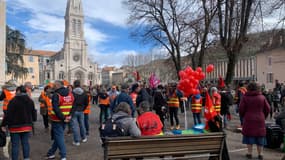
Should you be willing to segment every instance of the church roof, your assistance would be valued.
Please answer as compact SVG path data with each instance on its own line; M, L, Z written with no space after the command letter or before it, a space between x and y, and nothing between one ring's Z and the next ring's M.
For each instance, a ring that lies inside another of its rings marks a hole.
M25 55L29 55L40 56L44 56L49 57L53 56L58 52L53 51L41 50L32 50L30 51L25 53Z

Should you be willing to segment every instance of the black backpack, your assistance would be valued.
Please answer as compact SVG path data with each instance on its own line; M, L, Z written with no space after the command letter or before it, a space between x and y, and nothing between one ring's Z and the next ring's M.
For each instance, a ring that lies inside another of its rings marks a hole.
M115 119L113 118L108 119L106 122L101 125L99 129L100 133L100 137L102 138L109 137L114 137L127 136L127 131L123 128L121 123L118 123L119 120L124 118L128 118L130 116L121 116Z

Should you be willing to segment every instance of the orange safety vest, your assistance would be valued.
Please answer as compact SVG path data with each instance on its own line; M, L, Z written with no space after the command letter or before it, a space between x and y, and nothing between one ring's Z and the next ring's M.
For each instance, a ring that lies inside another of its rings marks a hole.
M43 108L44 107L48 107L46 108L52 107L51 99L46 95L44 91L41 93L41 97L46 103L47 104L41 103L40 102L40 107ZM46 105L48 106L45 106Z
M197 99L194 97L192 97L191 105L191 109L193 113L201 113L202 105L202 98L201 97L198 99Z
M103 99L99 97L99 104L105 105L109 105L110 103L110 98L108 97L105 99Z
M3 101L3 107L2 105L3 111L6 111L8 109L8 105L11 99L13 99L15 97L16 91L15 90L11 91L10 91L6 89L3 90L3 91L5 95L5 99Z
M58 94L59 98L59 108L63 115L66 117L70 115L70 112L72 108L72 105L74 101L74 97L72 93L70 91L69 95L65 96L60 96L62 95ZM52 121L56 121L57 122L61 121L56 115L54 111L52 110L50 114L50 118Z
M242 94L243 96L247 91L248 90L244 87L240 87L240 89L239 87L235 94L235 95L234 99L236 103L238 99L239 97L238 96L238 92L239 90Z
M168 102L167 100L168 107L175 107L179 108L179 99L177 95L175 94L177 93L173 93L169 98Z
M136 106L136 100L138 95L136 94L138 93L132 92L130 95L131 98L133 102L134 106Z
M91 97L88 93L88 105L86 109L84 110L84 114L90 114L91 110L91 104L90 106Z
M213 95L213 103L215 110L218 114L220 114L221 108L221 95L219 93L215 92Z

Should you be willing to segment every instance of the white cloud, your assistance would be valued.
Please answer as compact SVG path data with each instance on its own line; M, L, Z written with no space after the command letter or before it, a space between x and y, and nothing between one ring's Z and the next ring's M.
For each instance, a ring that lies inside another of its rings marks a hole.
M49 32L64 32L65 26L65 22L63 18L41 13L37 14L34 15L36 16L31 17L33 18L29 20L25 23L28 25L32 28L38 30Z

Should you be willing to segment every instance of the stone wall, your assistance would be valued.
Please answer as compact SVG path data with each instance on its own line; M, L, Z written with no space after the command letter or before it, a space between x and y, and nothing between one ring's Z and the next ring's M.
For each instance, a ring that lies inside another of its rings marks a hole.
M6 41L6 3L5 1L7 0L0 0L0 36L0 68L0 85L3 85L5 81L5 63Z

